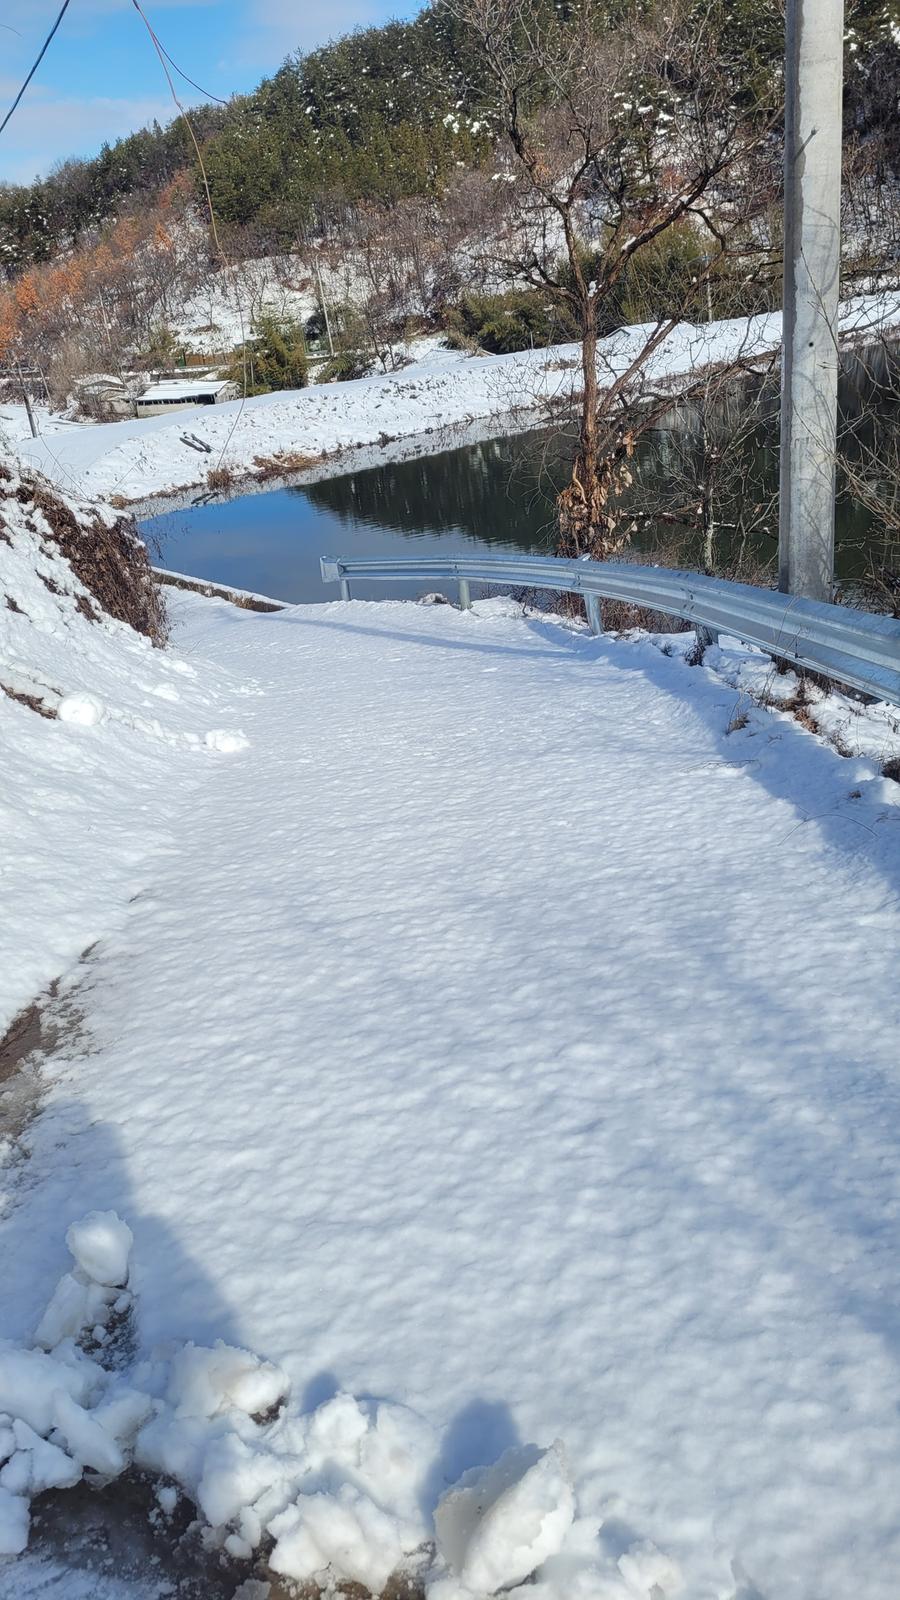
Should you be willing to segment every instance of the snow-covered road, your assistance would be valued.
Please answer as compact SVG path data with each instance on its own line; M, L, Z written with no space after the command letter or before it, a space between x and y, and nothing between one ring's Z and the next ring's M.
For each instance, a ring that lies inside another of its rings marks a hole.
M735 691L648 643L596 639L497 600L464 614L445 606L333 604L262 616L179 595L176 643L202 684L218 684L217 720L247 737L166 801L167 838L117 934L95 952L84 999L89 1043L54 1066L27 1178L0 1230L4 1283L0 1335L27 1337L65 1264L64 1227L90 1208L114 1209L131 1224L141 1346L223 1339L282 1365L303 1414L338 1390L397 1401L427 1418L435 1448L413 1450L418 1498L426 1513L460 1472L518 1443L563 1441L579 1499L575 1526L527 1596L547 1600L681 1593L691 1600L767 1595L779 1600L895 1600L900 1546L900 1070L897 1066L900 810L870 764L845 761L791 720L756 711L730 733ZM242 1507L272 1482L241 1459L230 1488Z

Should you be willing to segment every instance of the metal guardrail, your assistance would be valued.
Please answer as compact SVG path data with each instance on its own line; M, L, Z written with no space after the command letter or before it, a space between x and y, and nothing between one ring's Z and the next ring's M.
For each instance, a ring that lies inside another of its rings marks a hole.
M600 599L614 599L653 609L692 622L706 642L724 633L877 698L900 704L900 620L684 571L611 562L567 561L552 557L343 560L322 557L322 581L340 583L342 598L349 600L351 579L379 582L457 580L461 607L469 608L471 582L576 593L583 598L592 632L601 633Z

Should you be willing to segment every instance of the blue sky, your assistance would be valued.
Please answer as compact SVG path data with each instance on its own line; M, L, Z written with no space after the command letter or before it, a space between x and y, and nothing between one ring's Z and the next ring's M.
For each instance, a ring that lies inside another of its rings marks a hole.
M154 118L169 120L175 111L152 44L130 0L71 0L68 13L21 105L0 140L0 181L27 182L63 158L93 154L106 139L110 141ZM309 49L356 27L414 13L421 7L417 0L142 0L143 7L166 49L192 78L218 96L249 89L279 65L290 49ZM0 0L0 100L5 114L61 5L61 0ZM199 99L194 90L184 87L190 102Z

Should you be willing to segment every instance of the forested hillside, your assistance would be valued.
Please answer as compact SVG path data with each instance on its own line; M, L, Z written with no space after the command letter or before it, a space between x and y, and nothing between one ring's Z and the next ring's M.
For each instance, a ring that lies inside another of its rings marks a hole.
M489 129L466 111L478 98L477 66L464 31L443 11L429 8L413 21L360 31L304 57L293 56L251 95L237 97L226 107L200 106L189 113L203 152L217 214L224 224L253 227L270 249L303 239L328 210L365 198L389 203L402 197L435 193L451 171L478 161L490 145ZM156 124L104 148L94 160L70 161L33 186L0 188L0 248L8 275L49 258L135 201L157 196L185 168L197 165L185 124L178 118L165 129Z
M491 148L493 129L483 109L482 67L467 35L439 0L412 21L360 31L305 56L293 55L252 94L235 98L227 107L199 105L190 114L202 148L218 217L228 227L250 230L264 252L302 244L360 199L388 206L406 197L438 195L452 174L481 162ZM8 276L54 256L131 207L145 208L187 168L196 182L195 158L184 123L178 118L165 128L155 124L103 148L94 160L71 160L29 187L0 186L0 256ZM849 0L845 70L847 132L858 138L880 137L887 162L895 164L900 146L897 111L900 82L900 0ZM723 22L750 95L769 75L779 72L783 42L783 6L775 0L719 0ZM602 18L616 9L617 0L586 0ZM564 19L572 5L551 7Z
M138 374L212 360L246 392L299 385L312 359L319 382L396 368L422 333L437 333L469 349L502 353L579 337L570 284L558 272L559 216L551 204L542 214L511 146L501 106L460 0L436 0L411 21L360 31L305 56L293 55L252 94L189 112L204 172L183 119L141 130L87 160L70 161L31 187L0 187L0 377L18 394L25 376L36 398L94 416L109 403L85 387L111 374L129 406ZM602 153L584 168L573 221L588 274L601 284L592 313L598 334L665 316L694 322L776 308L780 304L782 0L532 0L523 11L548 47L516 88L546 157L562 181L572 162L561 79L549 64L578 34L602 44L627 23L637 44L633 59L611 60L578 90L606 127ZM900 266L900 133L900 0L850 0L845 40L844 279L849 292L896 280ZM751 160L728 163L728 178L700 184L711 210L653 228L634 259L626 239L644 227L654 205L663 217L698 152L697 117L711 149L729 122ZM211 229L206 180L217 223Z

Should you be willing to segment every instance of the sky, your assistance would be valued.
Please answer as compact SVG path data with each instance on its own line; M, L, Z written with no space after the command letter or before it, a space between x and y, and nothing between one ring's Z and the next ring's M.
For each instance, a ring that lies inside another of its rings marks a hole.
M20 107L0 138L0 181L26 183L67 157L93 155L101 146L155 118L168 122L176 111L149 36L130 0L73 0ZM417 0L140 0L165 49L196 82L220 97L250 89L279 66L287 53L298 48L309 50L355 28L413 14L421 8ZM59 10L62 0L0 0L0 121L16 95ZM181 85L191 104L200 98L194 89Z

